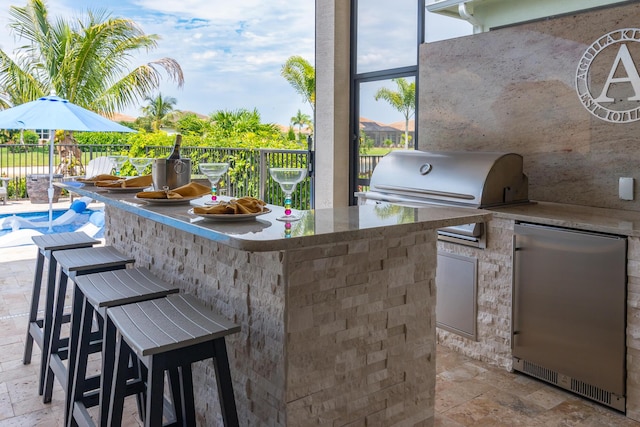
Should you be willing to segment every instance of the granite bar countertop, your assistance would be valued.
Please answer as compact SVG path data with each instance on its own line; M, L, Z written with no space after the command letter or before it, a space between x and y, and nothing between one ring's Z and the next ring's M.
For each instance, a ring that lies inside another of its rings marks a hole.
M208 195L191 201L186 204L152 204L135 198L135 193L115 192L90 186L76 187L67 183L56 183L56 185L81 195L91 197L107 206L114 207L238 249L250 251L271 251L292 249L352 239L358 237L369 237L384 236L388 227L403 227L408 232L433 229L476 222L483 222L491 219L492 213L485 210L451 207L435 207L413 208L397 206L381 206L371 205L298 211L301 220L291 223L291 228L287 232L285 223L276 219L284 214L284 207L269 205L271 212L249 221L225 222L210 221L188 211L196 205L202 205L209 199ZM225 196L220 200L229 200Z
M633 236L640 237L640 212L575 205L546 202L534 202L529 204L517 205L491 209L496 217L548 225L627 236Z

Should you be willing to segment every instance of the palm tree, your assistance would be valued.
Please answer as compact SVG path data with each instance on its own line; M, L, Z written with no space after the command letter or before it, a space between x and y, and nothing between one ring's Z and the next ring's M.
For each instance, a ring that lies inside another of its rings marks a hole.
M175 98L168 96L164 98L160 92L154 97L147 96L145 99L148 103L142 110L143 114L150 119L152 125L152 129L157 132L160 129L161 125L166 123L166 116L174 110L174 106L178 102Z
M291 124L294 126L298 126L298 138L300 141L301 137L301 131L303 126L307 126L311 127L311 118L306 114L302 113L300 109L299 109L296 114L296 115L291 118Z
M393 107L404 115L405 121L405 149L408 148L408 125L410 117L415 113L415 82L410 83L403 78L399 78L391 80L397 84L398 91L393 91L387 88L379 88L374 97L376 101L382 99L388 102Z
M180 88L184 81L182 70L179 64L173 58L162 58L129 70L129 61L137 51L154 49L159 39L158 35L146 35L131 19L113 18L104 10L94 11L90 10L82 17L72 20L62 18L50 19L44 0L29 0L25 7L10 6L10 30L26 41L17 52L15 61L5 52L0 49L0 92L6 94L15 106L54 92L69 101L96 112L107 115L120 111L146 97L159 87L163 70Z
M62 18L50 19L44 0L29 0L25 7L11 6L9 10L11 31L19 38L25 41L18 51L14 60L5 52L0 49L0 92L7 96L14 106L54 93L82 107L108 116L125 108L143 98L159 87L163 71L181 87L184 81L181 66L172 58L162 58L129 70L128 63L136 51L143 49L147 51L157 47L158 35L146 35L132 20L110 17L105 10L96 11L88 10L85 16L72 20L66 20ZM61 165L79 163L81 173L83 169L73 131L65 131L63 143L68 147L67 160L61 161Z
M226 137L237 136L243 134L250 133L266 135L272 135L279 134L279 130L274 124L268 123L262 123L258 110L254 108L252 111L245 109L240 109L235 111L223 110L218 111L211 115L210 119L213 124L212 129L217 132L219 136Z
M303 98L310 105L313 112L315 113L315 68L306 60L300 56L293 56L288 58L281 70L281 74Z

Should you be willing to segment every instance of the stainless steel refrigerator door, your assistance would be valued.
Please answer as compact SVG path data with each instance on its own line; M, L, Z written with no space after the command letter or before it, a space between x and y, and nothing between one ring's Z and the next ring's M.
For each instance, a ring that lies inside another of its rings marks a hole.
M515 224L513 319L513 356L522 359L620 395L624 395L625 387L626 263L626 239L536 225Z

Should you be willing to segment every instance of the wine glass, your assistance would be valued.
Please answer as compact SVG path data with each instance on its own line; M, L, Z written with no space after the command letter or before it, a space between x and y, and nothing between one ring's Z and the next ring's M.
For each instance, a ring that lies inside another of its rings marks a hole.
M285 215L277 218L278 220L287 222L296 221L300 219L298 216L292 215L291 206L292 203L291 196L297 185L300 182L306 177L307 169L303 168L270 168L269 171L272 178L278 183L285 194L284 206L285 208Z
M144 171L149 164L151 164L152 160L151 158L137 157L135 158L129 158L129 161L131 164L136 170L138 174L138 176L142 176L144 172Z
M120 176L120 170L122 166L126 163L129 158L128 156L116 155L110 155L109 158L113 161L115 169L116 173L115 171L116 176Z
M221 178L227 171L229 167L229 163L199 163L199 171L207 177L211 184L211 201L204 203L207 205L212 205L217 204L217 185Z

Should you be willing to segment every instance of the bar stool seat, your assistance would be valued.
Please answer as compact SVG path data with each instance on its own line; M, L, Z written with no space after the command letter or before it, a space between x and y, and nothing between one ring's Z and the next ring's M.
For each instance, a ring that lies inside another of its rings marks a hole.
M83 232L66 232L62 233L48 234L31 237L38 250L29 315L23 360L23 364L30 364L33 352L33 342L37 344L41 350L41 361L39 383L39 395L43 392L46 365L45 363L48 352L53 312L57 266L55 258L51 256L54 251L91 247L101 242L92 238ZM45 297L44 312L42 317L38 317L45 260L48 259L48 270L45 285ZM70 316L66 315L63 320L67 323Z
M54 252L53 256L56 260L60 268L49 346L45 364L46 368L43 395L43 399L45 403L51 402L54 377L57 378L63 389L67 394L67 382L68 376L67 367L64 362L68 356L68 342L60 336L63 322L63 314L68 280L75 281L77 276L100 272L123 269L136 260L121 253L110 246L77 249L62 250ZM71 322L71 334L80 326Z
M67 402L67 425L72 425L71 418L79 425L95 425L86 408L100 404L101 425L106 425L108 408L101 403L110 396L115 350L116 333L112 323L108 321L103 325L102 350L102 367L99 377L86 378L88 357L91 352L90 340L92 320L94 313L102 319L106 318L106 310L116 306L165 297L170 294L179 292L179 289L157 278L147 268L133 268L85 275L76 277L72 313L72 323L79 322L78 334L70 337L69 379L68 377L69 390ZM99 378L100 383L98 388L94 381Z
M120 338L117 340L113 387L109 404L108 425L115 426L121 423L126 387L126 374L129 358L135 355L146 368L147 376L143 380L146 384L145 426L162 426L163 410L164 371L179 373L170 377L170 386L178 425L195 425L195 415L191 363L212 358L214 366L222 417L225 426L238 426L238 421L224 337L239 332L239 327L206 307L192 295L174 294L165 298L114 307L107 310L107 315L114 325Z

